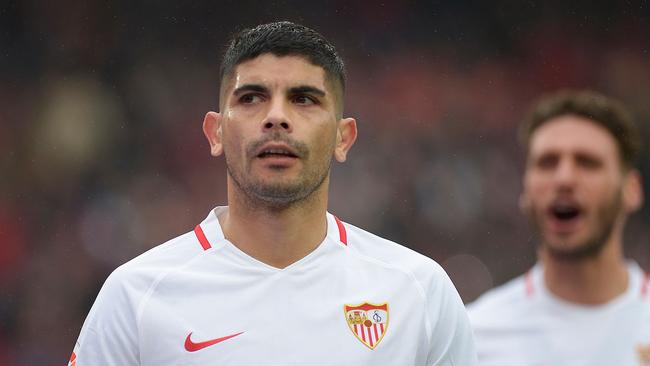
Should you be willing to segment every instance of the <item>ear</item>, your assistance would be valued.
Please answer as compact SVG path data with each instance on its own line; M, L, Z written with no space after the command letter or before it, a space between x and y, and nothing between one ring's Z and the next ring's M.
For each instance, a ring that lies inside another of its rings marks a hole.
M642 206L644 199L642 184L642 180L639 171L633 169L626 173L624 178L623 187L623 202L625 210L629 213L636 211Z
M336 144L334 152L334 156L337 161L342 163L346 161L347 153L350 149L356 140L357 136L357 129L356 120L353 118L345 118L338 121Z
M210 144L210 151L212 156L218 156L223 153L222 134L222 119L220 113L210 111L206 114L204 119L203 126L203 131Z

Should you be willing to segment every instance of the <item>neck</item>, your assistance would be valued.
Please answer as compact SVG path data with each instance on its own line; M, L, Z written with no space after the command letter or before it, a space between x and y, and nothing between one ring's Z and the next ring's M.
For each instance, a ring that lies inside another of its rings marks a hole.
M540 257L544 265L544 277L545 283L550 292L556 296L569 302L586 305L596 305L603 304L624 293L628 286L628 271L622 255L621 240L611 239L596 256L577 260L568 260L556 258L543 249L540 250Z
M327 204L328 177L321 186L309 196L299 202L290 204L286 207L280 208L248 199L229 179L228 186L228 198L229 208L227 212L219 218L225 238L245 253L262 262L277 268L284 268L311 253L325 239L327 228L326 216Z

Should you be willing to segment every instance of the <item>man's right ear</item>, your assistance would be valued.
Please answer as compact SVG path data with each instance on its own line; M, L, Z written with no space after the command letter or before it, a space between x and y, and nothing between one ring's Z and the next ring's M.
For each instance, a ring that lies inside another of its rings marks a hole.
M220 113L209 111L205 116L203 124L203 131L210 144L210 151L212 156L218 156L223 153L222 134L222 121Z

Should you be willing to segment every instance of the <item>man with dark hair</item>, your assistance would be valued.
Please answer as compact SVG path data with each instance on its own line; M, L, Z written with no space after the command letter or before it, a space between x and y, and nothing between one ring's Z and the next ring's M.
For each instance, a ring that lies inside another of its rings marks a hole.
M116 269L107 280L85 322L73 354L71 364L100 366L177 365L476 365L476 359L471 332L464 307L452 283L438 264L420 254L345 223L327 211L331 159L343 162L357 135L356 120L342 117L345 76L343 62L328 41L309 28L287 22L265 24L236 34L225 54L221 70L220 112L207 112L202 126L213 156L226 156L228 205L215 208L194 230L153 249Z
M628 215L639 209L643 201L641 178L634 166L640 152L640 135L626 110L619 102L590 91L565 91L540 99L521 128L521 136L527 155L520 206L540 235L539 263L525 274L485 294L468 307L475 335L481 365L590 365L650 365L650 301L648 277L637 264L623 258L623 230Z

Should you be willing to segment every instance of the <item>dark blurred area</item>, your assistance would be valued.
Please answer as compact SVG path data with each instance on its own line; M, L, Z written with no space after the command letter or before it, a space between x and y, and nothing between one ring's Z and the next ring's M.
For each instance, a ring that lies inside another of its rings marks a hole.
M117 266L152 247L193 228L214 206L226 204L224 160L211 158L200 126L206 111L218 109L218 63L226 41L236 29L285 18L317 29L335 44L347 62L349 77L345 115L357 117L361 134L346 163L334 167L329 210L349 222L429 255L446 268L467 303L483 291L526 270L535 260L536 237L517 208L523 159L516 141L516 127L532 101L541 94L561 88L591 88L623 100L635 114L650 146L650 4L646 1L573 2L469 1L389 2L359 1L304 2L292 1L260 2L247 0L214 2L128 1L95 2L67 1L2 2L0 6L0 366L65 365L89 308L106 276ZM631 218L626 235L626 254L650 270L650 211L648 207ZM650 154L646 151L641 163L646 192L650 194Z

